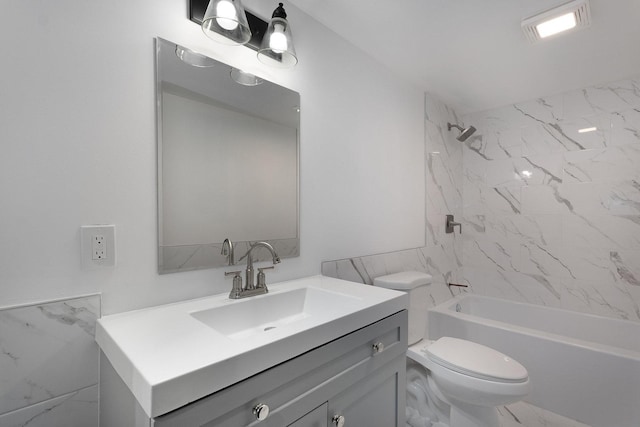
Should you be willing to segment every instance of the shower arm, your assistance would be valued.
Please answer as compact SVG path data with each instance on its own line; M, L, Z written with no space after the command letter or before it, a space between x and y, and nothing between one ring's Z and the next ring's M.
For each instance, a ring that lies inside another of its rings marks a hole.
M452 131L450 130L454 127L461 131L462 132L466 129L456 124L447 123L447 125L448 131Z

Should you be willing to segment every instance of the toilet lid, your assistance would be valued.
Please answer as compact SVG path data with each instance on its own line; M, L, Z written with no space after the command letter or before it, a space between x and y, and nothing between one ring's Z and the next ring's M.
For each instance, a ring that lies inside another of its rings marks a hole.
M521 364L507 356L491 348L470 341L449 337L442 337L425 348L428 357L432 362L457 372L477 378L503 382L522 382L527 380L528 372Z

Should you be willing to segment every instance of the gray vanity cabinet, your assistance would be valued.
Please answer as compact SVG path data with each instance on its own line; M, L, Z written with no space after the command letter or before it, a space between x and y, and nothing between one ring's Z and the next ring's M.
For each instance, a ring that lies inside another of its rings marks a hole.
M345 427L400 427L405 425L404 414L405 357L407 345L407 311L402 311L328 343L211 395L150 421L150 425L156 427L184 426L231 427L253 426L262 427L328 427L340 425L339 419ZM262 421L258 420L253 410L260 404L269 406L269 415Z
M320 406L293 423L288 425L287 427L327 427L327 413L328 415L327 403L325 403Z

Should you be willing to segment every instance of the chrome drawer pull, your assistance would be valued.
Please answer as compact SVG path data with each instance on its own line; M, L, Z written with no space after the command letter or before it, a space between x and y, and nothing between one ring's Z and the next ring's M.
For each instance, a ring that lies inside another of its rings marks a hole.
M384 344L382 342L378 342L374 344L373 343L372 349L373 347L373 353L376 354L383 352L385 348Z
M261 421L266 419L268 417L270 409L269 409L268 405L267 405L263 403L256 405L253 409L253 414L255 415L256 419Z
M334 415L333 419L332 417L332 422L334 426L339 427L344 427L345 423L345 417L341 415Z

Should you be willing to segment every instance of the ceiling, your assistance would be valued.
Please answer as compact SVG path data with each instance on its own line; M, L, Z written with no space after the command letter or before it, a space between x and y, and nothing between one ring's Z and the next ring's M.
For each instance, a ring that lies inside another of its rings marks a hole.
M438 96L461 113L479 111L598 84L640 75L640 0L590 0L592 26L587 28L533 44L527 41L520 27L521 20L566 2L566 0L393 0L387 1L361 0L289 0L296 6L407 80Z

